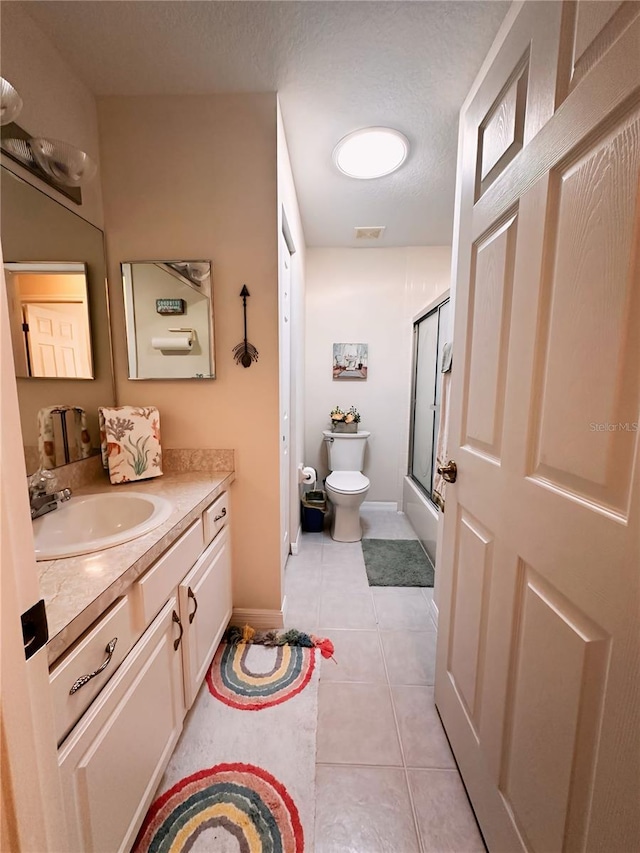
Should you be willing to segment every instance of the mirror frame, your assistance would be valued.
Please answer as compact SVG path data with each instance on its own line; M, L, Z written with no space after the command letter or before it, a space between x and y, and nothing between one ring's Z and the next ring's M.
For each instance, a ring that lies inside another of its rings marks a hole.
M120 264L123 292L123 296L125 319L125 328L127 348L128 376L129 381L203 381L216 379L214 316L213 281L213 261L201 259L183 259L144 260L124 261ZM173 267L170 272L185 285L201 295L206 295L209 301L208 322L209 346L208 348L211 366L211 373L204 375L197 375L185 377L174 377L170 376L154 377L132 375L132 363L137 360L137 352L132 355L132 351L137 345L137 340L133 293L132 266L138 264L147 264L159 266L164 266L185 263L202 264L207 263L210 268L210 282L208 286L208 292L198 286Z
M38 261L6 261L3 268L11 273L42 274L49 274L54 275L63 273L84 274L84 302L86 309L86 324L88 335L88 350L90 375L69 377L65 376L46 376L33 373L31 369L32 356L30 343L23 340L25 353L25 359L29 372L22 374L16 372L16 377L22 379L45 379L86 381L95 379L96 365L93 337L91 327L91 304L89 290L88 268L86 263L82 262ZM30 331L28 326L22 330L26 335ZM12 327L14 318L10 318ZM13 327L11 331L13 337L14 331Z
M67 401L86 408L92 442L92 458L101 451L97 408L101 405L115 405L117 400L110 307L105 236L102 229L21 175L16 174L8 164L1 163L2 181L14 181L19 185L16 192L33 194L33 208L29 207L30 199L16 194L15 199L20 202L19 213L14 217L8 216L6 206L14 196L3 192L3 213L1 239L5 262L39 262L63 263L75 257L75 262L86 264L94 378L90 380L68 379L69 385L64 385L65 380L39 377L16 377L21 423L21 433L28 473L33 473L38 466L30 456L37 444L35 417L37 409ZM96 242L99 235L100 247L95 246L95 254L88 258L82 253L74 252L72 238L74 223L85 228L84 239ZM46 230L44 242L38 239L39 228L49 228L45 224L58 213L62 214L61 229L64 239L60 253L56 251L55 235ZM84 395L89 394L89 403L84 396L74 400L76 392L67 393L72 387Z

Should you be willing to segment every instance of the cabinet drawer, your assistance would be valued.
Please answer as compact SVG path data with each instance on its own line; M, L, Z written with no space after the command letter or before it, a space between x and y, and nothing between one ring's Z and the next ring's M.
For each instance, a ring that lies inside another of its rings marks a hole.
M204 531L204 543L206 547L215 537L223 526L229 521L229 508L228 491L219 496L203 513Z
M199 517L143 576L133 587L133 595L135 599L136 613L142 621L141 627L147 626L156 615L185 575L192 567L202 552L203 548L203 523Z
M125 596L114 604L71 650L51 669L50 682L54 705L55 726L57 739L60 743L115 672L135 642L136 638L129 598ZM77 680L96 673L83 684ZM115 641L111 651L110 645Z
M225 528L209 547L179 587L180 612L185 631L183 643L183 662L186 709L190 708L204 679L214 653L231 616L232 608L232 587L229 530Z
M167 604L134 648L113 679L96 700L59 751L58 760L69 833L68 853L122 853L129 851L182 729L183 713L180 648L174 649L179 629L172 619L178 604L174 596Z

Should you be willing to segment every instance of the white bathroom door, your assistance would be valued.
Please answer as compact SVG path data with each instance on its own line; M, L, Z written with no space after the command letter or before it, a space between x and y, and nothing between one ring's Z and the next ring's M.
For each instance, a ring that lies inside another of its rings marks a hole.
M2 367L0 382L0 665L1 677L0 706L1 781L0 794L0 850L15 853L31 853L35 851L60 851L68 849L62 794L59 776L46 646L26 660L20 615L30 609L40 598L29 509L21 429L7 308L7 296L0 250L0 363Z
M456 484L447 487L440 578L440 603L435 698L490 853L640 850L638 783L640 776L640 431L640 3L528 3L512 6L498 44L463 109L458 182L455 319L449 452L458 469Z
M75 303L56 303L56 308L52 304L24 303L24 309L28 330L32 375L37 377L58 378L91 378L91 371L88 358L89 351L86 333L86 306Z
M291 465L290 453L291 413L291 256L284 236L281 232L280 237L279 305L280 401L280 508L281 530L281 569L284 570L290 549L290 541Z

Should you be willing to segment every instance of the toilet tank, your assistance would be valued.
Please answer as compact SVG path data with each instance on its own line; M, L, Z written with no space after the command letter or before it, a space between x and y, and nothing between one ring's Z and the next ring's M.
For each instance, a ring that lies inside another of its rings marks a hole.
M331 471L362 471L363 467L365 448L370 432L362 431L355 433L335 433L327 430L322 432L327 445L328 457L328 466Z

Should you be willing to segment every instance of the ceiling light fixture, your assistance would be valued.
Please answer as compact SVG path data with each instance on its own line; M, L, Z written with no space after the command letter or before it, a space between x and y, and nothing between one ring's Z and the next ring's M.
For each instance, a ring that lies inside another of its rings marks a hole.
M80 186L91 180L96 174L97 165L85 152L63 141L41 137L34 137L14 122L22 107L22 99L9 81L0 76L0 148L2 152L78 204L82 204L82 196Z
M359 179L370 179L384 176L396 171L406 160L409 150L409 141L402 133L391 128L381 127L371 127L354 131L340 140L333 152L333 159L336 166L344 175Z
M65 142L44 138L31 138L28 143L34 158L41 170L55 181L66 186L76 187L92 179L95 175L97 167L94 161L84 152Z
M0 77L0 125L4 126L14 121L21 110L23 105L22 99L16 90L7 79Z

